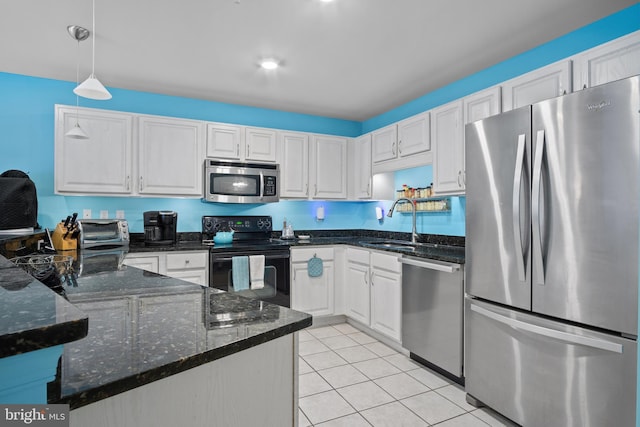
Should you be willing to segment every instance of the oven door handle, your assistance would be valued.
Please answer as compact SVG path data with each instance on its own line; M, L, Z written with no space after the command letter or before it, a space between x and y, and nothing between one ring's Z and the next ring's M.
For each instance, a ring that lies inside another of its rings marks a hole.
M227 255L220 256L212 255L211 260L213 262L217 262L221 261L223 262L227 261L231 261L234 256L225 256ZM280 254L278 255L265 255L265 260L278 259L286 259L290 258L290 254ZM243 256L241 251L236 256Z

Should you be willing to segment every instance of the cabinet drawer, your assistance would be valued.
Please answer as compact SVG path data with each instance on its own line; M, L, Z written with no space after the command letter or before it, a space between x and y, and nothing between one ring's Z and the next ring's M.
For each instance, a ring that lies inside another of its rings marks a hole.
M167 270L176 270L189 269L206 268L208 261L208 252L199 252L195 253L192 252L188 253L173 253L167 254L166 262Z
M334 252L333 248L329 247L309 247L311 248L297 249L291 249L291 262L302 262L306 261L315 256L324 260L332 260L334 257Z
M401 273L402 268L398 256L384 254L376 252L371 252L371 265L375 267L375 268L387 270L393 272Z
M355 262L367 265L369 265L369 251L365 250L348 247L347 250L347 260L350 262Z

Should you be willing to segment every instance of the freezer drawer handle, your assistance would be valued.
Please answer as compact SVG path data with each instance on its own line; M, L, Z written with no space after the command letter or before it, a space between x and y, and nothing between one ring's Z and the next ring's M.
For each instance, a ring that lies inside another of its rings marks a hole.
M542 251L541 222L540 213L540 199L542 180L542 164L545 140L545 134L544 130L537 131L536 147L533 170L532 197L532 249L534 269L534 276L536 284L540 285L544 285L545 278Z
M519 134L518 139L516 161L513 184L512 209L513 231L517 265L518 281L525 282L525 263L522 245L522 239L520 223L520 215L521 211L520 200L524 160L525 150L525 134Z
M450 273L460 270L460 265L452 263L438 263L426 261L419 260L415 260L410 258L402 258L400 260L401 263L434 270Z
M479 314L514 328L519 329L543 336L563 341L568 343L580 345L622 354L623 352L623 345L599 339L581 336L565 332L554 330L507 317L501 315L475 305L470 305L471 310Z

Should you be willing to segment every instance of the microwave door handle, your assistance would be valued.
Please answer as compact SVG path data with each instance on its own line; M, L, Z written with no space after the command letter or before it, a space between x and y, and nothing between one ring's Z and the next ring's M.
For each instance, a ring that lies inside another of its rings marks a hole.
M263 200L264 196L264 175L262 171L260 173L260 200Z

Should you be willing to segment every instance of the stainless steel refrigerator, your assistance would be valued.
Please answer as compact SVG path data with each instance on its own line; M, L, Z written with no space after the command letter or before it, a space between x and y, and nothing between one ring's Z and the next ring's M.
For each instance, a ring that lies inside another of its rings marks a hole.
M640 76L636 76L513 110L466 126L466 193L465 372L467 401L483 403L523 426L636 426L636 380L638 315L640 111Z

